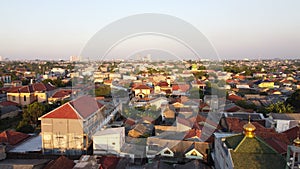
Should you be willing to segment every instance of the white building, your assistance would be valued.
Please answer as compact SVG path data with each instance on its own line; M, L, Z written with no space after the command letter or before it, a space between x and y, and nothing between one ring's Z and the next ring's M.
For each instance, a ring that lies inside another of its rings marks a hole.
M124 145L125 141L125 129L124 127L121 127L117 128L110 128L100 131L96 132L93 136L93 146L94 154L98 155L113 154L120 154L121 152L121 147Z
M296 126L300 123L300 114L294 113L283 113L285 114L277 113L271 113L269 119L270 117L270 122L272 127L272 124L276 126L273 126L277 132L282 132L287 130Z

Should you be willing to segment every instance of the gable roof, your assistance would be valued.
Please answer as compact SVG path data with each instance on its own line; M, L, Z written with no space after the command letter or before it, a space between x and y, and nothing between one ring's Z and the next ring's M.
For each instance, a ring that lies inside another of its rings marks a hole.
M13 130L7 130L0 133L0 142L3 143L8 143L10 145L15 145L19 143L29 137L30 137L29 135L24 133L12 131Z
M27 93L38 92L47 91L51 91L55 89L55 87L49 84L38 83L34 83L34 84L18 87L12 87L6 91L9 93Z
M79 118L85 119L95 112L103 107L103 105L99 103L93 98L89 96L82 96L78 98L77 99L70 102L66 103L50 112L42 116L41 118L56 118L75 119L81 119Z
M55 169L59 168L68 169L72 169L74 167L75 163L71 160L64 156L61 156L59 157L55 160L51 161L46 165L44 169Z
M35 83L33 84L32 85L33 91L50 91L55 89L55 87L47 83L48 84L40 83Z
M149 86L142 84L139 85L133 88L133 90L138 89L146 89L150 90L151 88Z
M48 113L41 117L44 118L55 118L72 119L80 119L81 117L77 113L72 107L69 103L66 103L61 106Z
M53 98L62 98L67 96L71 94L72 92L72 90L60 90L56 92L55 92L52 97Z

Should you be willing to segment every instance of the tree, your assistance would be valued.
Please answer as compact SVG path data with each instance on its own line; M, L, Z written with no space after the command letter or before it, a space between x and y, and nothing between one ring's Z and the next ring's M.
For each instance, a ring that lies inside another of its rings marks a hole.
M26 122L30 124L36 125L38 121L38 118L44 114L46 109L44 105L41 103L35 102L31 104L26 108L23 108L23 118L22 122L24 120Z
M106 85L102 85L100 86L95 89L95 95L96 97L103 96L110 96L111 94L111 90L110 86Z
M289 104L295 108L295 110L300 112L300 103L299 105L300 101L300 91L299 89L297 90L287 99L286 104Z
M18 125L16 129L16 131L22 132L25 133L30 133L34 132L34 128L31 126L33 125L31 125L25 121L22 120Z
M278 102L270 105L266 108L268 112L277 113L291 113L295 110L294 109L290 104L286 104L283 102Z

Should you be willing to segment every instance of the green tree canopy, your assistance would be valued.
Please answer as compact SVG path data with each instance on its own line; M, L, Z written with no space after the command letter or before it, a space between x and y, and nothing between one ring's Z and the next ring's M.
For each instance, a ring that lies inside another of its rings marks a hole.
M286 104L289 104L294 107L296 111L300 112L300 90L297 90L287 99Z
M294 108L289 104L285 104L284 102L279 102L272 104L267 107L266 109L268 112L277 113L292 113L294 112Z

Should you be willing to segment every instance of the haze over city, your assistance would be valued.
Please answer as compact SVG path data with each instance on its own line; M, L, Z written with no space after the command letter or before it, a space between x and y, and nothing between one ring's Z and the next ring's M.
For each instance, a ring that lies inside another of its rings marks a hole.
M258 1L226 1L225 3L208 1L204 2L194 1L187 2L179 1L164 1L164 3L157 1L145 2L147 1L130 1L121 4L117 1L101 2L93 1L89 2L77 1L51 1L43 2L31 0L29 1L13 1L1 2L0 11L1 28L0 31L0 56L9 60L26 59L41 59L54 60L63 59L67 60L71 55L80 55L82 49L92 36L104 27L119 19L133 15L147 13L153 13L169 15L181 19L197 28L211 43L215 48L221 59L234 59L238 58L261 59L285 58L294 59L299 58L300 48L299 49L300 39L300 15L299 8L300 2L295 0L283 1L276 0Z

